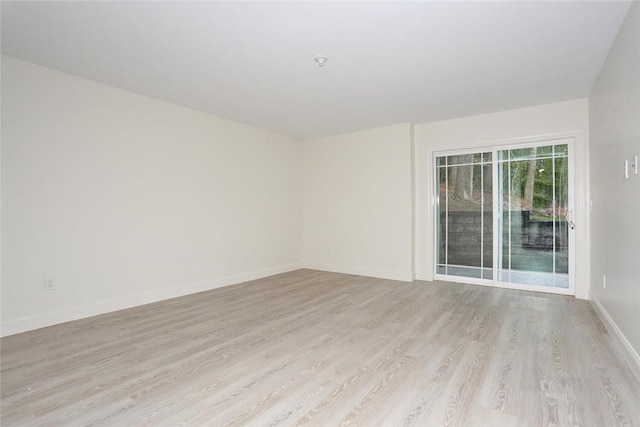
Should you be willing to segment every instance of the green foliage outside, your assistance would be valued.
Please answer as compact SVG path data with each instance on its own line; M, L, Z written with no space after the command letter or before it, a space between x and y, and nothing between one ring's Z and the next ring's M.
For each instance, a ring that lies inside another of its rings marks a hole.
M567 188L568 172L567 145L551 146L502 151L499 165L501 178L503 209L530 211L530 219L540 221L552 221L555 213L556 220L564 218L568 202ZM471 211L492 209L492 170L490 159L478 154L451 156L447 160L446 167L439 167L439 176L441 209L446 196L449 210Z

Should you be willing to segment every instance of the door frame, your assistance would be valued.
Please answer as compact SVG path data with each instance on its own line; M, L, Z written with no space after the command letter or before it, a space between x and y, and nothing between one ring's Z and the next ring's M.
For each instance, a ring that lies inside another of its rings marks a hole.
M562 288L506 282L498 280L498 269L499 241L495 238L499 233L499 211L497 203L502 203L498 199L498 170L499 164L497 155L499 151L522 148L529 148L549 145L568 144L568 206L573 213L572 218L574 223L578 223L578 219L584 216L579 210L578 202L580 198L576 184L576 132L559 134L503 141L472 148L432 151L431 161L432 169L432 181L431 190L433 198L432 208L433 252L433 276L435 280L465 283L503 288L567 295L575 295L576 265L576 232L584 227L569 229L568 237L569 251L568 268L569 284L568 288ZM493 218L494 243L493 248L493 272L492 279L481 279L468 277L443 275L438 273L438 230L439 192L435 187L438 181L438 169L436 165L436 159L441 156L482 153L491 151L492 155Z

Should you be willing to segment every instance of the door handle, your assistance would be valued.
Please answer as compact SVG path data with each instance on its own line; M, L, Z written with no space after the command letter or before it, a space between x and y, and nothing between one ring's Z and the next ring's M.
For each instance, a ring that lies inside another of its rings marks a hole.
M573 212L570 210L568 210L565 214L565 218L570 229L573 230L575 229L575 224L573 220Z

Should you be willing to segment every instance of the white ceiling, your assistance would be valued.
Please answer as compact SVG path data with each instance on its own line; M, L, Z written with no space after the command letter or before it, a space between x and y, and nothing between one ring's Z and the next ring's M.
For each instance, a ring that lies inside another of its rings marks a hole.
M631 3L625 2L241 2L2 2L2 50L3 54L188 107L299 138L310 138L405 122L419 123L578 98L588 95ZM322 69L313 60L318 53L330 58Z

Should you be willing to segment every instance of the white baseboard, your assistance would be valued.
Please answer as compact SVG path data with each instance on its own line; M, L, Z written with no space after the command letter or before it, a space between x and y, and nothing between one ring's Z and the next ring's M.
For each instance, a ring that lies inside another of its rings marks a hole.
M433 276L425 273L416 273L415 275L415 279L421 281L433 281Z
M595 296L591 300L593 306L600 319L604 324L616 345L638 380L640 383L640 356L627 339L614 321L604 307Z
M36 316L5 322L0 325L0 336L7 336L44 327L120 310L159 301L245 282L297 270L302 268L302 263L293 263L235 275L227 276L215 279L133 294L85 305L73 307L55 312L44 313Z
M303 262L304 268L339 273L357 275L378 278L409 282L413 282L413 272L396 272L356 267L336 265L332 265L310 262Z

